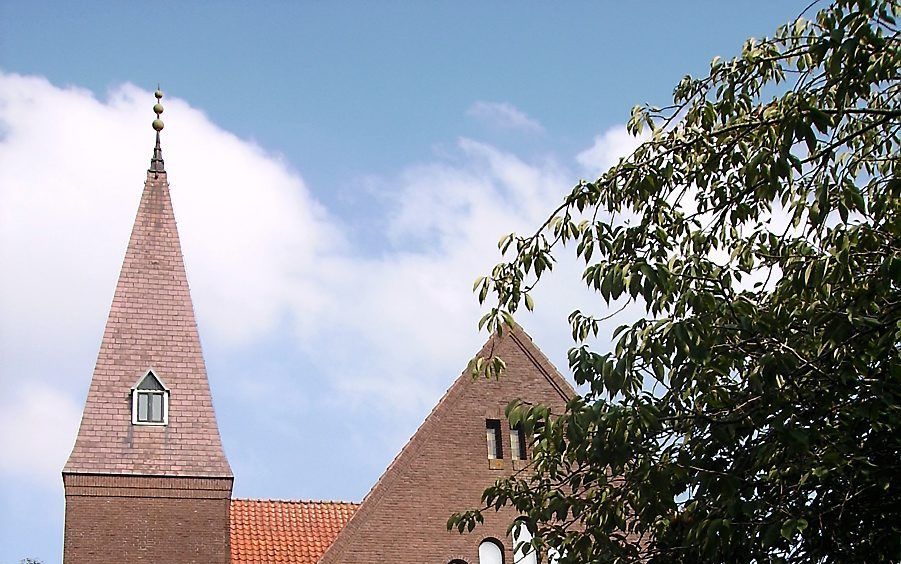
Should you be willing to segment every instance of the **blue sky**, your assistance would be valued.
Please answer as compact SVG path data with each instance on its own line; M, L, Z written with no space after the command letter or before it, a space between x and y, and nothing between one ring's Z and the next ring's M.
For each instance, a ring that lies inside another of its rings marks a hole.
M621 131L633 104L664 103L683 74L703 72L713 55L734 56L745 37L765 35L797 15L807 2L477 3L446 2L184 3L1 2L0 13L0 256L0 453L0 564L31 556L50 564L61 561L63 499L58 473L72 443L152 146L152 91L159 81L166 92L163 145L223 441L237 478L236 496L360 500L484 339L475 329L480 310L469 291L472 280L498 261L494 243L505 233L535 225L577 179L591 176L635 143ZM579 269L563 261L560 275L537 296L538 312L521 321L545 352L565 372L566 313L590 297L565 279Z

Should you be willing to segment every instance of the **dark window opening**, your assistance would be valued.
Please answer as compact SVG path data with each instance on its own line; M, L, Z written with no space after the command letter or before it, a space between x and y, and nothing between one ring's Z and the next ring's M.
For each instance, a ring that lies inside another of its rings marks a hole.
M525 436L524 431L521 425L511 426L511 452L514 460L527 460L527 453Z
M492 419L488 419L486 422L486 434L489 459L503 459L501 427L500 420Z
M137 422L156 423L161 423L164 421L163 408L163 393L149 392L138 391L137 404L138 409Z

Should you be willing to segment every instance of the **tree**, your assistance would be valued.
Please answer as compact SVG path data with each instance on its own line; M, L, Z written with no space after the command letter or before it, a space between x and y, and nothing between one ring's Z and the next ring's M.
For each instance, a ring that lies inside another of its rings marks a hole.
M596 338L605 312L573 311L569 318L575 343L568 356L571 371L586 393L572 399L563 414L552 414L542 405L510 404L509 420L537 434L531 474L517 474L485 490L485 507L452 516L448 528L472 529L489 509L512 505L524 514L540 553L553 546L561 562L884 562L901 560L901 191L899 147L901 56L897 1L839 0L812 15L812 8L765 40L749 39L736 59L714 59L705 78L686 77L675 87L672 106L633 108L628 130L648 140L594 182L581 181L541 227L528 236L509 235L499 242L507 260L475 283L480 301L493 300L480 325L502 333L519 307L534 308L531 291L567 246L585 265L583 282L600 295L609 310L633 304L646 315L617 329L612 352L598 352ZM502 359L476 359L473 369L494 377L504 370Z

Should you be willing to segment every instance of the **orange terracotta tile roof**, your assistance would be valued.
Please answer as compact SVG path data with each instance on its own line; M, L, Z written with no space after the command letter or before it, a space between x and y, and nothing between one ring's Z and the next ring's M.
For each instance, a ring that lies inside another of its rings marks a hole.
M230 520L231 564L267 564L272 563L315 564L330 545L358 507L357 503L325 501L292 501L233 499L231 503Z

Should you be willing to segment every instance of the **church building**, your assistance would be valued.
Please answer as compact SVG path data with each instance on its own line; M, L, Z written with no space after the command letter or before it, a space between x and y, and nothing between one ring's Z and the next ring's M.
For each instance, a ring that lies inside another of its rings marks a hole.
M76 442L62 473L65 492L64 564L267 564L373 564L377 563L486 564L535 563L536 554L514 553L514 542L507 531L517 516L511 508L485 513L485 523L470 533L449 532L445 525L452 512L478 507L483 490L499 478L528 468L531 451L528 438L505 422L504 407L513 399L542 403L559 412L574 391L520 327L489 340L482 352L499 355L507 364L506 374L498 380L475 380L464 370L361 502L252 500L232 498L234 477L222 447L180 245L161 148L161 91L156 91L156 143L92 377Z

